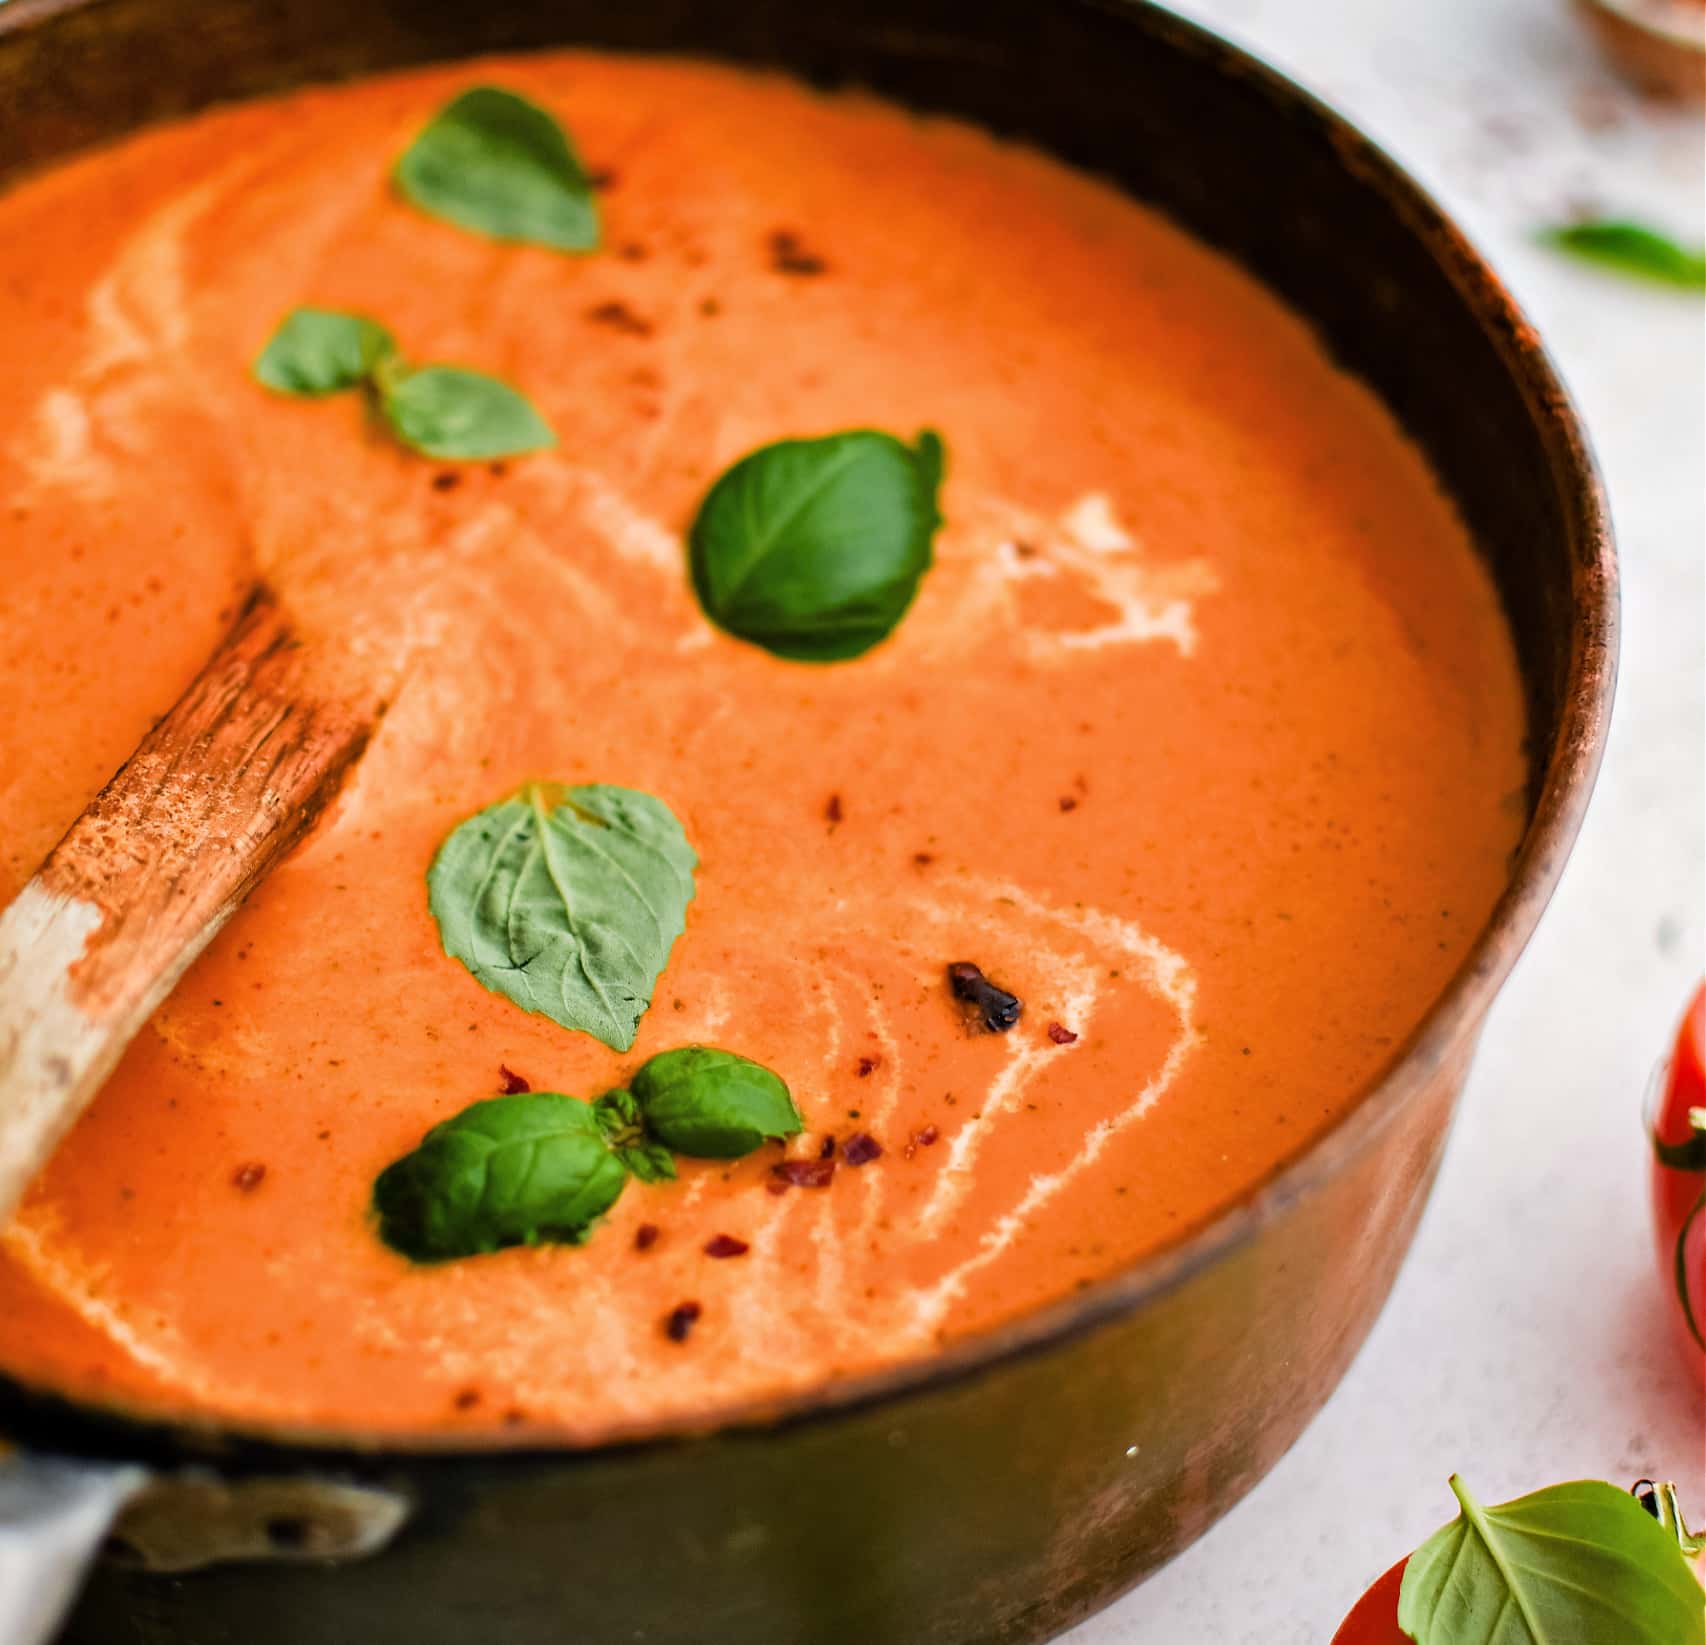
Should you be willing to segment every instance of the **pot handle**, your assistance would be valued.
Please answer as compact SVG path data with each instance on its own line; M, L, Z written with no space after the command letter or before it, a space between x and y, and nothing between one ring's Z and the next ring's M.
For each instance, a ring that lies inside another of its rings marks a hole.
M68 1610L87 1568L120 1510L146 1483L149 1476L141 1467L104 1465L14 1452L0 1452L0 1641L5 1645L48 1645Z

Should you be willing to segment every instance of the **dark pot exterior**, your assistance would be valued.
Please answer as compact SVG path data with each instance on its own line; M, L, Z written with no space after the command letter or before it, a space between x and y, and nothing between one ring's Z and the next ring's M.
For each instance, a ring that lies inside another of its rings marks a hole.
M563 42L696 52L787 66L820 83L863 83L922 108L963 114L1105 173L1236 256L1308 316L1347 366L1369 379L1427 451L1472 526L1504 594L1528 687L1532 821L1508 893L1462 973L1356 1112L1210 1225L1133 1270L932 1363L719 1433L595 1449L443 1453L148 1424L0 1382L0 1427L35 1447L205 1471L219 1481L340 1478L394 1493L408 1508L401 1532L378 1554L336 1562L244 1560L175 1576L104 1561L64 1633L66 1645L355 1645L617 1645L1033 1645L1100 1607L1198 1537L1272 1467L1335 1387L1386 1297L1426 1199L1482 1016L1549 896L1588 797L1609 712L1615 639L1615 570L1603 502L1578 426L1538 345L1496 282L1425 198L1343 122L1233 50L1151 6L1039 0L883 0L821 5L499 0L475 8L422 0L14 0L0 15L0 177L209 102L412 61ZM273 1525L282 1552L316 1545L314 1525Z

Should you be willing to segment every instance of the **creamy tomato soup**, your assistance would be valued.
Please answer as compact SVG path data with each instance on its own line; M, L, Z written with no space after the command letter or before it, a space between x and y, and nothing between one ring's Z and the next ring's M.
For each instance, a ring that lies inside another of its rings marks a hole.
M1459 964L1500 890L1522 819L1519 679L1491 583L1425 464L1370 392L1338 371L1303 324L1234 265L1103 184L966 126L727 68L565 53L418 72L244 106L150 133L17 186L0 210L0 900L9 897L197 669L258 574L320 635L393 684L390 714L334 809L239 913L148 1024L0 1240L0 1369L88 1397L265 1423L399 1430L530 1426L583 1436L727 1412L921 1355L1111 1273L1205 1221L1341 1115L1392 1058ZM735 1162L683 1160L675 1183L631 1184L591 1239L417 1267L375 1236L375 1175L512 1071L537 1089L596 1096L660 1051L692 1042L744 1053L785 1078L806 1122L789 1159L868 1134L883 1151L822 1188L772 1192L778 1144ZM629 785L668 803L700 857L696 895L630 1054L517 1008L443 953L424 872L456 823L532 779ZM948 456L935 565L891 639L851 663L788 663L709 625L686 578L682 538L714 476L764 442L855 427L942 431ZM344 399L297 401L258 388L249 365L283 314L303 303L380 315L414 356L476 364L521 388L558 433L555 450L494 464L440 464L402 450ZM388 184L395 158L446 97L477 81L513 86L554 111L600 178L604 249L586 257L484 240L410 208ZM965 960L1025 1002L1009 1033L972 1033L944 981Z

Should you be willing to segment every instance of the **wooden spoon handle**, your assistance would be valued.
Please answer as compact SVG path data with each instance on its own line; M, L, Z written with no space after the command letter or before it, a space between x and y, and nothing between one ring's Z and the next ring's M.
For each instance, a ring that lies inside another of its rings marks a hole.
M69 830L0 919L0 1228L5 1224L29 1183L112 1069L125 1046L244 897L314 821L364 747L384 706L329 688L271 592L258 587L201 673Z

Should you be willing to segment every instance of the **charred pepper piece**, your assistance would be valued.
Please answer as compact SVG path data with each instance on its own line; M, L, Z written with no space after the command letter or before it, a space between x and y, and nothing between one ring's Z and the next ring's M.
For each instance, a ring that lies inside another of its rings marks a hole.
M967 1008L967 1012L988 1031L1005 1032L1017 1023L1023 1010L1022 1001L987 978L979 966L970 962L957 962L947 966L947 978L953 997Z

